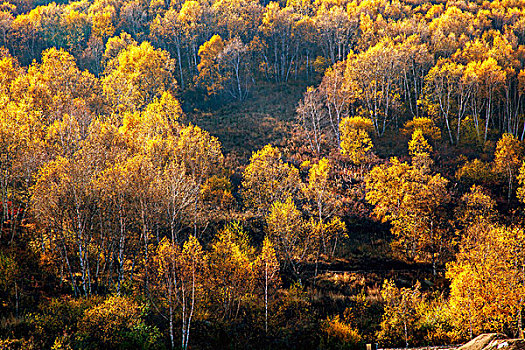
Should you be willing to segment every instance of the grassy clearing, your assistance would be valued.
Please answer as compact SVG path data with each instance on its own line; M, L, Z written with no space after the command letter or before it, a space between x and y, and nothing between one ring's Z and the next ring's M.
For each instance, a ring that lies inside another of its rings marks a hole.
M210 103L206 109L189 111L187 115L189 121L198 125L220 139L225 155L233 153L242 159L249 159L252 152L257 150L269 143L280 146L284 146L287 139L294 127L296 115L295 110L298 103L307 87L306 83L288 83L279 85L267 83L259 84L251 93L247 100L242 102L217 103Z

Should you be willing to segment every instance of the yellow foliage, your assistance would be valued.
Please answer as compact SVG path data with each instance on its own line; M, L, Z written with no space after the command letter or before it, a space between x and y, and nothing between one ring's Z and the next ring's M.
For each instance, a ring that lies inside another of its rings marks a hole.
M355 117L350 117L344 118L342 122L341 122L344 126L344 128L352 129L356 129L363 130L368 132L372 132L374 131L374 127L373 123L371 119L359 116L353 116Z
M113 25L112 18L114 13L108 11L104 12L96 12L92 17L92 34L102 39L105 39L113 36L115 32L115 28Z
M437 140L441 139L441 131L434 123L430 118L422 117L418 117L420 118L415 118L405 123L404 127L401 131L405 134L409 134L409 135L413 134L416 129L421 129L423 136L429 137L433 140Z
M391 344L403 344L408 348L410 344L416 341L415 337L416 325L420 317L421 312L420 308L423 302L423 298L420 291L420 284L418 281L413 288L397 288L392 280L385 280L381 290L381 295L384 301L385 312L382 319L381 326L381 330L378 335L380 341Z
M297 262L303 261L306 257L307 251L310 243L305 236L304 224L300 211L298 210L290 197L283 202L277 201L273 203L266 218L266 222L267 234L270 240L275 246L277 251L277 255L280 261L282 261L285 267L290 267L297 272L296 267Z
M206 131L196 126L190 124L179 131L179 136L176 143L174 154L177 160L183 164L196 181L197 183L202 184L206 178L214 175L221 174L224 167L224 157L222 153L220 141L216 137L212 136Z
M86 71L82 72L78 69L74 57L62 49L51 48L42 52L42 63L34 62L28 69L27 74L19 76L12 84L12 92L19 98L30 104L32 108L43 114L44 123L49 124L62 117L66 113L72 116L86 119L84 123L89 124L90 118L89 112L102 107L99 82L93 75Z
M522 302L525 296L525 281L523 273L525 265L524 257L525 235L523 229L493 225L481 224L470 226L460 246L460 250L457 256L457 260L448 264L446 275L451 281L450 305L456 327L466 334L476 334L487 332L501 331L505 329L518 330L517 326L521 323L516 322L521 316Z
M235 199L232 194L232 185L230 181L227 177L221 177L214 175L206 180L201 189L201 193L203 200L221 208L231 208L235 203Z
M496 172L501 172L505 174L508 180L508 200L510 200L512 193L512 185L521 162L522 145L520 141L513 135L505 133L497 143L494 158L494 163Z
M131 148L148 150L148 146L152 146L151 142L156 142L166 141L172 149L175 136L175 132L179 126L177 122L182 112L179 101L169 92L165 91L159 98L155 97L151 103L141 112L125 112L122 116L122 125L119 129L119 133L127 137Z
M112 37L108 39L103 56L106 61L110 61L111 59L115 58L124 50L131 45L137 45L137 43L131 36L131 35L125 32L121 32L119 36Z
M214 35L210 40L201 45L198 52L200 58L200 62L197 67L200 74L196 77L196 81L206 87L208 94L211 95L217 94L220 90L224 89L223 83L227 78L221 74L218 61L219 54L224 50L224 43L222 39L219 35Z
M298 169L282 161L280 150L267 144L265 147L252 155L250 162L243 173L242 189L242 193L246 206L254 208L261 213L265 213L275 201L279 201L283 202L287 198L293 195L298 191L300 182Z
M518 177L517 177L520 187L518 187L517 192L517 196L519 200L523 203L525 202L525 162L523 162L520 168Z
M370 157L369 153L373 146L372 142L367 130L373 129L373 125L371 120L360 117L353 117L351 118L343 118L339 126L341 134L341 153L348 156L351 162L357 165L365 164Z
M51 145L55 147L58 154L62 153L69 156L73 155L80 147L80 142L83 138L80 125L79 125L77 120L68 114L64 114L62 120L56 120L47 130L46 141Z
M414 166L419 168L423 171L428 171L430 166L432 165L432 161L430 157L432 151L432 147L428 143L426 139L424 138L422 129L417 128L413 133L412 137L408 144L409 153L412 158L412 163Z
M339 314L333 317L328 317L324 322L322 327L326 337L327 337L326 341L327 345L330 344L344 344L345 348L348 347L348 348L357 347L360 342L362 341L362 337L357 329L346 323L340 320Z
M143 308L140 304L127 297L119 296L110 296L101 304L87 310L86 311L83 318L79 321L79 331L96 339L101 344L111 347L116 347L124 341L123 337L126 331L132 330L143 322L141 317Z
M392 221L392 233L397 237L393 244L397 246L401 246L408 257L420 260L436 262L442 252L446 251L443 247L450 245L451 241L444 241L445 230L439 229L439 223L438 208L449 201L449 195L447 189L448 181L439 174L431 174L424 168L406 163L402 163L396 158L392 158L389 164L380 165L372 169L366 179L366 198L368 202L375 205L374 212L382 221Z
M18 66L18 62L14 58L10 56L4 56L3 58L0 53L0 103L3 104L7 102L2 100L9 98L10 86L13 81L20 75L23 74L21 70Z
M149 104L156 97L160 97L164 92L168 91L173 92L176 87L176 82L172 75L173 67L173 61L165 50L155 49L147 42L143 42L140 46L132 45L128 46L118 54L118 56L110 60L107 67L105 75L102 80L104 94L109 101L114 111L134 111L141 110Z
M258 278L265 288L271 288L275 289L279 287L281 283L279 273L280 267L275 246L268 236L265 236L260 254L258 255L257 259L254 264L254 267L258 275Z
M338 197L333 179L333 166L327 158L322 158L318 163L311 166L308 177L308 184L301 189L306 198L311 203L311 214L315 216L320 220L330 217L336 213L341 207L341 201Z
M490 183L494 178L490 164L484 162L478 159L473 159L475 160L465 162L465 164L458 169L456 173L456 179L463 181L467 181L467 183L481 184L486 183Z
M422 130L418 128L413 132L412 137L408 144L410 156L414 158L415 157L420 156L424 154L430 154L432 151L432 147L428 143L424 137Z
M487 195L482 187L477 185L473 185L468 192L461 197L462 202L456 211L456 216L459 222L463 224L467 228L474 223L483 222L492 222L496 215L496 202L488 195Z
M343 238L349 237L348 236L345 223L338 217L334 217L329 220L324 221L311 217L309 221L305 223L304 227L310 239L312 240L311 245L311 249L323 253L327 256L334 256L337 243Z
M226 226L216 237L211 247L211 251L209 256L210 262L210 276L213 287L210 292L214 301L220 305L226 305L221 310L225 319L231 319L236 318L236 310L248 301L249 296L253 293L253 281L255 277L253 267L253 261L255 257L255 251L249 242L249 238L242 228L239 223L233 223Z

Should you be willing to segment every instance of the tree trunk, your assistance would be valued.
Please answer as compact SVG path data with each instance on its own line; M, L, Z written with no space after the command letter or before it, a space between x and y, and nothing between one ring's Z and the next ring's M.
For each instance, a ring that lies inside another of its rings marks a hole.
M268 268L268 264L265 260L265 332L266 336L268 332Z

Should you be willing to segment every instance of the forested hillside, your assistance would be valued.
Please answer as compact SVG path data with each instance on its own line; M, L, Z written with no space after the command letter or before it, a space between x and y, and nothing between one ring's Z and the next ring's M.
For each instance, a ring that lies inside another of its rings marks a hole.
M381 347L456 344L491 330L522 338L525 285L525 1L466 1L294 0L276 2L263 0L112 0L81 1L11 0L0 3L0 349L364 349L366 343L378 343Z

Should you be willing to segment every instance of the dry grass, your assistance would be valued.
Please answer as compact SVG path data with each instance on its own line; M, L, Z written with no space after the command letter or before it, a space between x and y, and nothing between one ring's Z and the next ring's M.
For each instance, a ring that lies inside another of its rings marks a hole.
M296 106L306 89L306 84L291 84L276 85L267 83L258 85L245 102L229 102L215 109L211 108L205 111L196 110L188 114L188 120L198 125L220 139L225 154L232 152L238 154L240 158L248 159L253 151L257 150L269 143L280 146L284 146L294 126Z

